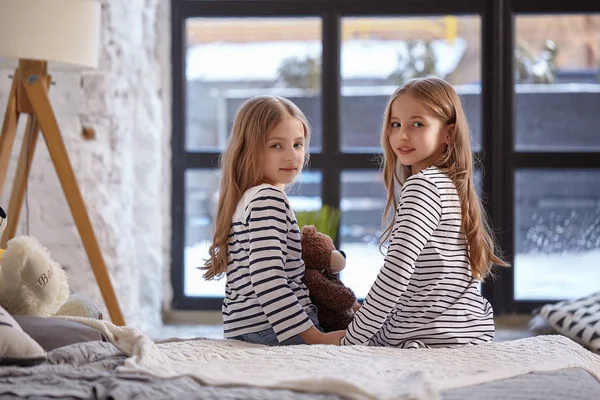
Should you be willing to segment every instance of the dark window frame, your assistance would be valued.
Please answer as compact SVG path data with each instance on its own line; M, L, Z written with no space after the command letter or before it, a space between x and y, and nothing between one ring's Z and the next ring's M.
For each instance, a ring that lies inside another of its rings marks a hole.
M172 308L177 309L217 310L221 307L222 299L184 296L185 171L191 169L209 169L217 166L218 152L190 152L185 149L185 22L188 17L318 17L322 19L322 53L323 61L321 94L322 124L323 140L321 151L311 155L310 169L322 171L322 202L338 208L341 200L341 171L354 169L378 170L377 153L342 153L340 146L340 30L342 17L387 16L479 15L481 19L481 98L482 104L481 137L481 151L475 156L481 159L484 170L482 185L486 197L484 205L496 233L497 243L511 263L513 259L514 173L520 168L563 168L567 169L590 168L600 169L600 152L577 153L573 152L521 152L514 149L513 76L514 18L517 13L600 13L600 4L593 5L583 0L572 0L566 4L557 0L549 0L543 3L533 0L456 0L452 2L441 0L412 0L400 2L379 0L208 0L171 0L172 44L172 197L171 283L173 288ZM498 270L496 279L483 284L483 293L489 299L497 314L512 312L529 312L533 309L554 300L514 301L514 276L512 268Z

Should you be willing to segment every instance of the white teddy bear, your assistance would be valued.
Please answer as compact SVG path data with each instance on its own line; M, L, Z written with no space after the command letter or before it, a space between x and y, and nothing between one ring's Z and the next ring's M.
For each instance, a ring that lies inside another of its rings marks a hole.
M102 314L96 305L85 299L74 296L70 298L68 278L63 268L51 258L48 251L35 237L27 236L20 236L7 241L7 249L0 253L0 305L12 315L47 317L58 315L78 316L102 319ZM0 235L6 225L6 215L0 206Z
M40 244L36 238L27 236L22 236L11 239L7 244L7 248L2 257L2 263L0 267L0 303L11 315L32 315L46 317L56 314L69 297L69 288L66 273L59 264L52 260L46 248Z

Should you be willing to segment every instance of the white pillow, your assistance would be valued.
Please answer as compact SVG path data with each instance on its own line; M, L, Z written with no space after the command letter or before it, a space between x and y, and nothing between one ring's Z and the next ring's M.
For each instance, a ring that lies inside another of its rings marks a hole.
M541 317L557 332L587 347L594 352L600 354L600 292L596 292L585 297L574 300L567 300L556 303L543 306L540 312Z
M0 365L19 365L23 366L36 364L46 359L46 353L41 346L26 333L22 329L14 319L4 308L0 306Z

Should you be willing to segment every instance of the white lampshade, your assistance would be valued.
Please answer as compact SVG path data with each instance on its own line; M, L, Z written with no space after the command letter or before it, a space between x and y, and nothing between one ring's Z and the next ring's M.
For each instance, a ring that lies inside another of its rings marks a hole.
M0 0L0 67L15 68L19 59L26 59L48 61L48 69L69 70L78 70L92 68L97 68L100 38L100 21L101 5L99 0Z

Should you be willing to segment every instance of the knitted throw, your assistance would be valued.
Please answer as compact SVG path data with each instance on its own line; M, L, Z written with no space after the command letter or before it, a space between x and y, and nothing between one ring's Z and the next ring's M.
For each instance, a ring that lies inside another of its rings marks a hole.
M519 340L448 349L427 349L407 350L359 346L338 347L325 345L273 347L247 344L230 340L198 339L188 340L172 339L156 343L134 329L117 327L111 323L86 319L70 318L80 321L103 331L119 348L130 356L118 372L137 373L166 378L188 375L208 385L237 386L289 389L305 392L330 393L350 398L365 399L439 399L442 391L504 379L532 372L550 371L567 368L583 368L600 381L600 356L594 354L567 338L559 335L541 336Z

